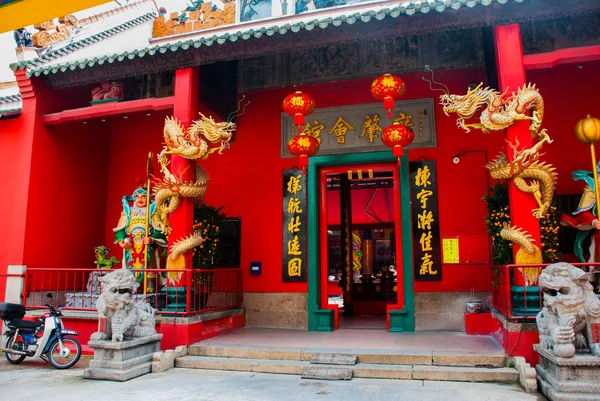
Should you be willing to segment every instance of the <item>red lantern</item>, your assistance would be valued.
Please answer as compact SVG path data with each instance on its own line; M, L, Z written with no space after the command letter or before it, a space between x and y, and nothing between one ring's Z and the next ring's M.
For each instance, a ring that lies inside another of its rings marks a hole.
M396 76L389 74L384 74L384 75L375 79L371 85L371 93L376 98L384 101L384 107L388 112L388 118L392 119L392 110L394 107L394 101L399 99L405 93L405 84L403 80Z
M385 128L381 136L381 140L383 144L393 149L393 155L398 158L398 164L400 163L400 159L404 154L403 148L411 144L415 138L413 130L405 125L395 121L393 124Z
M295 156L300 158L299 164L302 168L303 172L305 172L308 165L308 157L313 155L317 153L319 149L320 145L318 141L313 136L309 135L296 135L289 141L287 146L289 153Z
M301 127L304 123L304 117L312 113L316 106L315 102L310 95L298 91L287 96L282 103L283 110L288 114L294 117L294 125L298 125L298 133L301 133Z

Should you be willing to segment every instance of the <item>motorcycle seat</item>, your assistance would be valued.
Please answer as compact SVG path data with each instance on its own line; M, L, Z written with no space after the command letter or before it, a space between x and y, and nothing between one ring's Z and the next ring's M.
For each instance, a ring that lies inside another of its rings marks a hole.
M20 329L35 329L43 325L43 322L39 321L31 321L20 319L10 319L10 324Z

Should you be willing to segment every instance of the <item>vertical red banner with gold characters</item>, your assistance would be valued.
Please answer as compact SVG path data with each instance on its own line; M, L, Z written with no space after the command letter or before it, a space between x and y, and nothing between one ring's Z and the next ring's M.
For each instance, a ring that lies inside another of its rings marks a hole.
M410 163L411 198L412 208L414 276L415 281L440 281L442 277L442 271L440 245L438 198L436 179L435 161L419 161Z
M285 170L283 176L283 251L282 278L283 282L307 282L306 252L307 248L306 212L306 175L302 174L302 170Z

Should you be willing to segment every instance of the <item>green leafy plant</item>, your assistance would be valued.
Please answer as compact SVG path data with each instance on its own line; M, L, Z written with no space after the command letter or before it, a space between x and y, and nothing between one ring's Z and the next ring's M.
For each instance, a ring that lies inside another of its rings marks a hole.
M112 256L108 259L107 256L110 251L109 249L102 245L94 248L96 259L95 263L99 269L112 269L113 266L119 263L119 260L116 259L116 257Z
M559 221L559 214L555 205L551 205L548 212L548 216L540 220L540 235L543 259L544 263L555 263L560 261L561 254L559 250L559 237L558 233L560 228Z
M510 221L508 191L508 186L506 182L501 182L494 185L489 191L487 195L482 198L486 201L488 211L488 215L486 219L487 230L491 238L492 248L492 261L495 266L513 263L513 259L511 243L503 239L500 235L504 222L511 224Z
M211 268L217 256L220 231L221 225L226 216L222 211L223 207L213 207L202 202L195 204L194 213L194 230L200 230L204 242L193 250L193 268Z
M500 235L504 222L510 223L508 188L507 182L500 182L490 189L488 195L483 198L487 202L488 215L486 222L492 243L492 257L493 265L501 265L513 263L512 248L510 242L503 239ZM544 263L554 263L560 261L559 242L558 232L559 230L559 215L556 206L552 205L549 209L548 214L545 218L540 220L540 234L542 254Z

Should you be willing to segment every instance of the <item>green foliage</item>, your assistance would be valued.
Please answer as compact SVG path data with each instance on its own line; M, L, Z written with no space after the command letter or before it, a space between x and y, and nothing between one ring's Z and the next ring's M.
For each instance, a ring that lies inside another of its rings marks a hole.
M501 238L500 233L504 222L510 223L508 188L507 182L500 182L490 189L488 195L483 198L487 202L488 215L486 222L492 243L492 257L493 265L501 265L513 263L512 250L511 243ZM549 210L548 214L545 218L540 220L540 234L542 254L544 263L554 263L560 261L559 242L558 236L559 226L559 215L556 206L552 205Z
M543 258L544 263L555 263L560 261L561 254L560 253L558 232L560 227L559 224L559 215L556 206L552 205L549 209L548 215L540 221L540 233Z
M500 235L504 222L511 224L510 221L508 191L508 186L506 182L500 182L490 189L487 196L482 197L487 202L488 216L486 219L486 223L492 244L492 261L495 266L513 263L513 259L511 243L503 239Z
M194 208L194 230L200 230L204 242L193 250L193 268L210 268L214 260L217 256L220 230L221 225L226 216L222 211L223 207L213 207L202 202L196 204Z
M112 269L113 266L120 262L113 256L109 258L106 257L110 251L109 249L102 245L94 248L96 259L95 263L99 269Z

